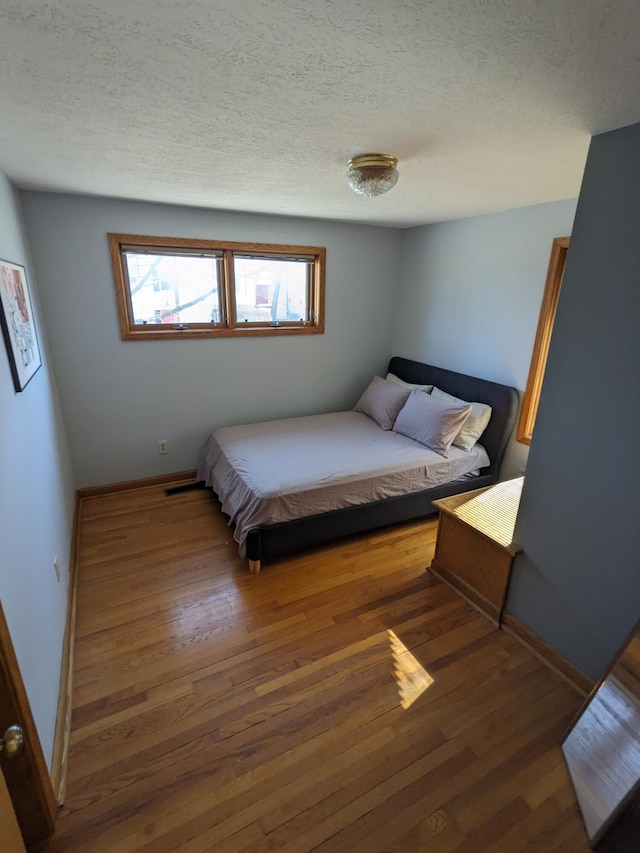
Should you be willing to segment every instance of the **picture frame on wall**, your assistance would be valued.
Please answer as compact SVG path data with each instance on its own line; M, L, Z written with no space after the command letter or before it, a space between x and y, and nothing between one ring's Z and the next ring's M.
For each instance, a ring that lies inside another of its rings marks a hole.
M24 266L0 259L0 322L16 392L22 392L42 364L33 311L31 296Z

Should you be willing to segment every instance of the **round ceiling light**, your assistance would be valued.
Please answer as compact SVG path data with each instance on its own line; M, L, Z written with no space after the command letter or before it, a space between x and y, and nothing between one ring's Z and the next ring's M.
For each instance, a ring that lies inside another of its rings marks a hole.
M366 154L349 159L349 170L347 174L348 185L356 193L372 197L384 194L394 187L398 179L397 158L391 155L383 154Z

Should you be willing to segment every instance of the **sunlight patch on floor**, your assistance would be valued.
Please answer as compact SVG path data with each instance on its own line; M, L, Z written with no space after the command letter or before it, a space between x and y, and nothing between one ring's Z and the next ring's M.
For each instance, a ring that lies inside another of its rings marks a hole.
M394 674L397 684L402 707L407 710L435 681L400 640L393 631L389 629L388 634L394 665Z

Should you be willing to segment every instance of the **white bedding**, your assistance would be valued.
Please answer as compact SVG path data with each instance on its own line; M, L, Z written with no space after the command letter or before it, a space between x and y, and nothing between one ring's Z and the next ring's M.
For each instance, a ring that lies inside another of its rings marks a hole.
M479 443L469 452L452 446L447 459L415 441L392 431L384 431L369 417L359 412L348 411L335 413L221 428L210 436L200 454L197 476L215 491L235 527L234 536L244 557L247 532L252 528L388 498L436 486L474 474L491 463L487 454Z

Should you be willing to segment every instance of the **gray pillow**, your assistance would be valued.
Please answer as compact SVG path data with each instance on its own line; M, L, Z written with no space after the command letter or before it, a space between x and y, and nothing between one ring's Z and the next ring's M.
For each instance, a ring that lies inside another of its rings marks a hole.
M396 419L393 430L419 442L446 458L452 443L471 411L471 406L467 404L463 406L446 402L418 390L413 390Z
M374 376L371 382L355 406L355 410L365 414L377 422L383 430L391 430L396 419L398 413L405 403L411 392L409 390L387 381L378 376Z
M467 451L473 448L486 428L491 417L492 408L486 404L474 402L470 403L453 396L434 386L432 393L433 397L453 403L464 405L471 405L471 412L468 418L464 423L460 431L453 441L453 444Z

